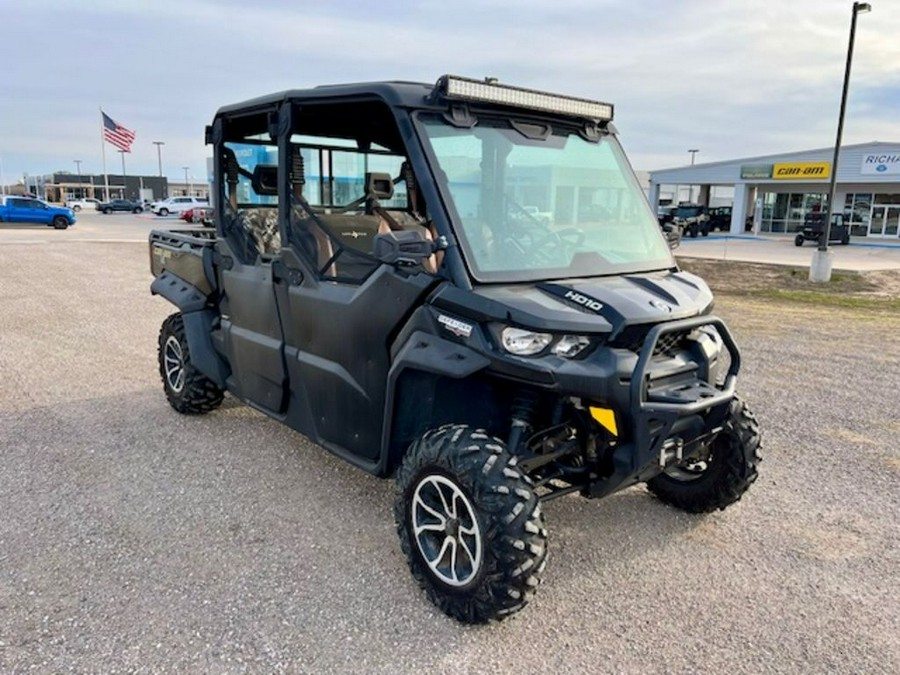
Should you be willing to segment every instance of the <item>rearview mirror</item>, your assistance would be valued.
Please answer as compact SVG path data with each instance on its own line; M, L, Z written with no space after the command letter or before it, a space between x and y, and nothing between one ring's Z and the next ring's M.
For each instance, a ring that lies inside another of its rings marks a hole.
M384 263L408 266L419 265L436 251L434 242L428 240L418 231L412 230L410 231L394 231L375 235L373 242L373 252L376 258Z

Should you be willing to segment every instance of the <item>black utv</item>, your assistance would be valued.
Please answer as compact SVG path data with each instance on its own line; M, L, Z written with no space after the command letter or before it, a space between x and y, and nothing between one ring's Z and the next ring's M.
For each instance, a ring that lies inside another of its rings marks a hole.
M734 392L742 358L725 323L711 314L713 297L703 280L679 269L617 139L610 104L444 75L434 86L396 81L288 91L221 108L206 133L214 155L215 228L151 233L152 289L179 309L164 322L159 338L159 368L166 396L177 412L190 414L214 411L226 391L368 472L398 481L394 515L402 549L416 579L436 606L460 621L478 623L509 615L524 606L541 580L549 549L541 502L573 493L599 498L642 482L666 504L700 514L736 503L757 477L760 439L756 420ZM525 205L540 205L540 220Z
M813 241L820 244L824 236L827 213L823 212L805 214L803 228L796 234L794 242L796 246L801 247L805 241ZM850 243L850 225L843 213L832 214L828 237L829 242L836 242L846 246Z

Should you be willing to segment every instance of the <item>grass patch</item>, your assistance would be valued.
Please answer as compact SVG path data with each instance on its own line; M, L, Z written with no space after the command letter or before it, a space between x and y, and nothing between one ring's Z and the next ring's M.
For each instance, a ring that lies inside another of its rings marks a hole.
M759 289L742 294L743 295L765 299L814 305L820 307L826 306L847 308L876 310L894 312L900 312L900 299L894 298L840 294L833 291L801 290L771 289ZM723 295L736 295L724 290Z
M900 272L878 272L858 273L841 271L833 273L830 283L810 283L808 268L725 261L691 259L679 261L682 268L703 278L715 293L735 297L749 297L764 300L801 304L819 307L835 307L900 313Z

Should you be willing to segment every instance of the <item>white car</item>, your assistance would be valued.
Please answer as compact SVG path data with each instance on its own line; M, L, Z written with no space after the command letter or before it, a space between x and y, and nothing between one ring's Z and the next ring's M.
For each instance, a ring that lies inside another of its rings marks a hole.
M75 212L78 212L82 210L87 210L92 211L97 209L100 202L98 199L90 198L84 198L80 199L73 199L65 201L65 206L71 209Z
M167 216L171 214L179 214L188 209L198 206L208 206L208 200L189 196L181 196L179 197L174 197L158 202L154 202L151 206L151 211L158 216Z

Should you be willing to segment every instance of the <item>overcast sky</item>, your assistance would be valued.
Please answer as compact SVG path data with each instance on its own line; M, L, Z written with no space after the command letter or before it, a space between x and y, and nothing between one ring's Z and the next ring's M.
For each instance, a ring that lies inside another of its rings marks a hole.
M622 141L636 169L654 169L689 164L688 148L699 148L697 163L828 146L834 142L852 4L850 0L432 0L405 3L398 0L331 1L227 0L3 0L0 48L0 158L6 178L74 169L78 158L84 173L101 173L99 108L138 134L131 154L126 156L128 173L157 173L156 139L163 141L163 170L172 180L184 180L183 165L197 178L205 174L204 128L219 106L280 90L332 83L387 79L434 81L443 73L497 77L503 82L614 102ZM900 0L872 0L873 11L859 18L844 142L900 141ZM107 145L107 169L120 172L121 161L114 147Z

